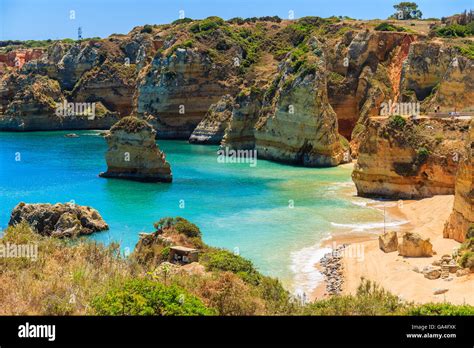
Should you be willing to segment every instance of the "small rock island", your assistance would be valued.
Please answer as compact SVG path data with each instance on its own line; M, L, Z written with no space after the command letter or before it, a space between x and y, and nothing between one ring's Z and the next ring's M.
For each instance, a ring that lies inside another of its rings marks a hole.
M99 176L106 178L115 178L145 182L172 182L171 168L165 158L165 154L157 147L155 140L156 132L152 126L147 122L134 116L128 116L123 118L110 128L110 133L105 136L108 146L108 150L106 156L106 160L108 168L106 172L100 173Z

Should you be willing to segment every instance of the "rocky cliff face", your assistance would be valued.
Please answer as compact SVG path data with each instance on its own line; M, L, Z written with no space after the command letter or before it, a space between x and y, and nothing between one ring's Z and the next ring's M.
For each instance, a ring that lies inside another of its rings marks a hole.
M311 50L304 64L296 70L290 60L282 67L281 76L277 84L275 95L265 101L255 132L257 155L261 158L280 161L307 166L334 166L344 161L344 152L346 151L345 162L349 160L348 146L344 149L342 139L338 132L337 117L328 101L327 94L326 76L324 54L319 41L314 38L307 44Z
M262 96L260 92L255 90L242 91L236 98L229 124L226 128L222 143L222 146L235 150L253 150L255 147L255 125L259 118L262 104Z
M359 156L352 175L353 180L357 188L358 195L368 197L403 198L407 199L428 197L439 194L453 194L456 173L460 160L464 154L463 145L468 132L468 121L464 120L444 119L430 119L406 120L400 117L377 119L368 119L365 125L365 129L361 135L361 144L359 150Z
M403 62L407 56L411 43L417 39L416 35L404 33L372 31L367 30L358 32L352 31L346 32L342 39L329 49L328 68L330 72L328 81L329 101L337 115L340 133L348 139L352 138L352 132L359 119L363 120L366 116L378 114L378 107L384 100L397 99L397 93L399 89L400 77Z
M76 237L82 235L87 235L94 232L106 230L109 228L97 210L90 207L67 203L68 204L26 204L22 202L17 205L12 212L9 224L11 226L25 221L38 233L45 236L60 237Z
M106 137L108 148L106 156L107 166L107 171L100 174L101 177L108 178L115 178L147 182L171 182L172 178L170 166L166 160L164 153L160 151L156 144L155 140L156 132L150 124L145 121L132 116L122 118L122 119L111 128L110 132Z
M189 139L189 143L210 144L220 144L223 138L225 131L229 124L232 114L234 99L229 95L225 95L216 103L211 105L203 120L198 125L194 130Z
M458 49L439 42L426 41L424 42L418 42L411 45L409 54L403 68L401 79L402 101L421 101L421 111L426 113L433 112L437 106L440 112L461 111L472 111L472 101L474 97L474 67L473 60L467 58L460 55Z
M133 113L151 123L160 138L188 139L192 142L217 143L222 137L222 145L237 149L258 149L262 158L306 165L334 165L340 162L346 146L346 140L341 151L337 133L351 141L352 156L356 156L367 118L380 114L382 102L420 102L422 114L440 106L440 111L470 110L473 93L473 63L459 45L466 45L460 40L427 37L428 23L421 21L410 30L382 31L376 27L380 22L307 17L292 21L268 18L225 21L214 16L202 20L179 20L169 25L136 27L127 35L112 35L108 38L70 43L58 41L30 56L19 69L8 67L0 81L0 130L107 129L120 118ZM75 103L101 103L101 117L89 118L56 117L53 106L65 101ZM39 77L55 88L32 98L23 98L31 92L31 86ZM234 101L232 106L224 98L228 94ZM295 113L286 112L290 105ZM312 65L314 73L307 73Z
M217 71L213 70L212 62L208 55L188 49L178 48L173 55L166 57L155 57L150 69L141 83L138 90L138 114L144 117L151 116L150 122L154 125L160 138L188 138L206 114L210 106L219 100L223 94L230 92L229 87L217 77Z
M444 237L454 239L459 242L463 242L467 237L468 231L471 226L474 226L474 121L472 121L470 128L470 135L466 142L466 156L461 162L456 178L455 187L455 196L453 212L451 214L445 226L443 234Z

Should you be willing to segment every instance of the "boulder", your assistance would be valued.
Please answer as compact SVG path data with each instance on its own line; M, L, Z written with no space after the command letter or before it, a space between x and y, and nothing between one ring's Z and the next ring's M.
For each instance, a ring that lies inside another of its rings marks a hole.
M428 238L423 238L417 233L408 232L404 234L402 243L398 247L399 255L409 257L425 257L432 256L433 252L432 245Z
M397 233L395 232L391 231L383 234L378 237L379 244L379 248L386 253L392 252L397 250L398 248L398 242Z
M21 202L13 209L9 223L9 227L15 225L24 221L28 223L35 231L44 236L61 237L73 237L90 234L94 232L106 230L109 228L97 210L87 206L81 206L69 203L63 204L59 203L55 204L28 204Z
M445 293L449 291L449 289L443 288L441 289L437 289L434 291L434 295L437 295Z
M122 119L113 126L105 137L108 144L108 150L106 155L106 159L108 168L106 172L100 173L100 177L111 178L115 178L146 182L172 182L172 177L170 164L166 161L164 153L160 151L156 144L155 136L156 132L150 124L145 121L132 116L129 116Z
M428 279L432 280L440 278L441 274L441 273L440 269L433 268L424 273L424 277Z

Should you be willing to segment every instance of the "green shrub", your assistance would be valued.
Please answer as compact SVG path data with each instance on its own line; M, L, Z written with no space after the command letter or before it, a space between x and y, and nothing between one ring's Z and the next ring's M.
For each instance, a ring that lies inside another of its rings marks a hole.
M435 30L436 35L442 37L466 37L472 35L474 35L474 25L470 24L468 25L452 24L447 26L436 29Z
M179 316L202 315L212 315L215 313L213 309L208 308L196 297L188 293L184 290L174 285L167 287L162 284L150 280L142 279L128 280L123 286L117 286L103 294L96 297L91 301L92 308L97 315L149 315L168 316L175 315Z
M402 116L398 115L394 115L389 118L389 125L394 128L401 129L405 126L406 122L406 121Z
M474 43L470 42L467 46L459 47L457 47L462 55L466 56L467 58L472 59L474 60Z
M161 256L162 260L168 260L170 252L170 248L171 247L167 246L161 250Z
M303 310L303 315L388 315L401 314L408 305L403 302L396 296L379 287L376 283L363 279L357 290L356 295L338 296L334 296L324 300L316 301L306 306Z
M159 220L158 222L154 223L154 226L157 231L167 229L173 228L179 233L191 238L197 237L201 237L201 231L197 226L186 219L181 217L175 217L177 218L170 217L166 217Z
M407 314L409 315L422 316L430 316L434 315L439 316L470 316L474 315L474 307L469 305L455 305L448 303L429 303L427 304L420 305L410 309Z
M420 147L422 148L417 149L417 159L421 162L422 162L427 159L430 153L429 150L424 147Z
M183 18L173 21L171 24L175 25L180 24L193 22L193 19L186 17L184 18Z
M190 31L194 33L203 32L216 29L221 26L225 23L223 19L219 17L213 16L212 16L205 19L194 24L190 27Z
M218 249L203 255L201 261L205 264L207 271L226 271L231 272L237 275L247 282L256 285L259 283L260 275L254 267L251 261L223 249Z
M466 236L466 238L470 239L473 238L474 238L474 224L471 224L468 229Z
M389 23L385 22L384 22L382 23L381 23L374 28L377 31L390 31L403 32L407 31L405 28L393 25Z
M241 25L245 23L245 20L241 17L235 17L230 19L226 22L233 24Z
M466 268L474 269L474 252L472 251L468 251L464 253L463 253L460 259L459 263L461 267Z
M146 25L142 28L140 32L143 33L152 33L153 29L153 27L152 26L147 24L148 25Z
M194 224L183 218L177 217L176 219L176 223L174 224L174 228L180 233L186 235L186 236L191 238L196 237L201 237L201 232L199 228Z

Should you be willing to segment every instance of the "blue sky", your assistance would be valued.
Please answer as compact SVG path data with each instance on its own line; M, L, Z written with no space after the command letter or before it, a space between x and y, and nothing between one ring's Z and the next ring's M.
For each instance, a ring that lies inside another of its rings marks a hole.
M15 39L23 40L30 39L42 39L77 38L77 27L82 27L84 37L107 36L113 33L127 33L136 25L168 23L178 18L180 9L185 12L185 16L198 19L213 15L227 19L238 16L243 17L277 15L283 18L288 18L289 10L294 11L295 18L311 15L325 17L333 15L347 15L351 17L365 19L386 18L394 12L393 5L399 2L394 0L203 0L43 0L0 0L0 40ZM425 17L440 17L460 12L474 7L474 0L416 0ZM70 19L70 11L75 11L75 19Z

